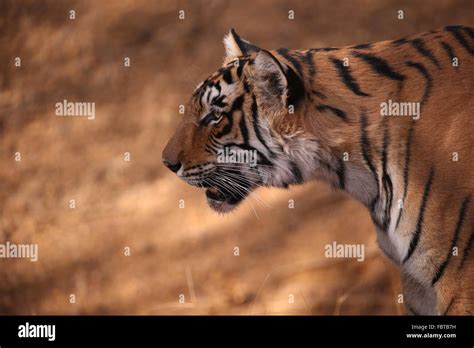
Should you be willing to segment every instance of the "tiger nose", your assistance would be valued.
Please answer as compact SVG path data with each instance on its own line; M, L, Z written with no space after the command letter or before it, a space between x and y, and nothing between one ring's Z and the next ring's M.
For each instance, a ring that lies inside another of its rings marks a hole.
M169 168L172 172L176 173L180 169L182 165L181 162L177 161L179 162L173 163L171 162L166 159L163 159L163 164Z

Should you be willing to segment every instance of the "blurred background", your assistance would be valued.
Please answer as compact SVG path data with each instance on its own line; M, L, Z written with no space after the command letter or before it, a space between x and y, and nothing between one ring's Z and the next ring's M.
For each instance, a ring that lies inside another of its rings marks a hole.
M472 0L381 1L377 0L281 1L246 0L230 1L12 1L0 0L0 243L34 243L39 245L39 260L35 263L25 259L0 259L0 314L377 314L403 314L403 306L396 302L400 289L398 270L377 250L374 228L364 206L318 182L286 190L262 189L230 215L218 216L207 207L203 192L187 185L161 165L161 151L179 121L178 105L186 103L196 85L220 66L224 52L222 38L232 26L243 37L267 49L339 46L393 39L451 24L474 25L474 8ZM55 103L64 101L95 102L97 118L55 117ZM366 260L324 258L324 246L333 242L366 245ZM397 10L404 10L404 20L397 19ZM15 67L15 57L21 57L21 67ZM294 20L287 19L289 10L294 10ZM124 58L130 57L130 67L124 67ZM15 161L15 152L21 152L21 162ZM76 201L75 210L68 207L71 199ZM294 210L288 207L288 200L294 200ZM178 18L180 10L184 10L184 21ZM126 152L130 152L130 161L123 160ZM75 19L70 19L71 10L75 11Z

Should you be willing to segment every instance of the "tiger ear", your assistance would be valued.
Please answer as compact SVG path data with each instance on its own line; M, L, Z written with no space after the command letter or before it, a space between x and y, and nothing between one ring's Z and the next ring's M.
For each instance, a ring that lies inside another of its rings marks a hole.
M258 96L259 103L263 108L271 113L279 114L285 111L288 99L289 87L286 74L285 74L287 67L282 65L271 53L265 50L260 50L257 55L253 64L249 67L250 71L250 78Z
M234 59L242 56L246 56L253 52L259 52L260 48L252 44L248 41L241 38L232 28L229 33L224 37L224 43L226 51L226 58Z

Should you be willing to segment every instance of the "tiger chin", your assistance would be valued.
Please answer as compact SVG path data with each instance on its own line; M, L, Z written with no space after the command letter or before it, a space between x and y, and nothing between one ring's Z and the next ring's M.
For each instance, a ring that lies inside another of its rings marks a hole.
M221 214L231 212L258 187L287 187L316 179L344 191L367 207L376 228L378 244L388 258L400 268L407 314L474 314L474 210L472 193L474 189L474 159L471 152L474 145L474 28L459 26L449 26L400 39L342 47L265 50L243 39L233 30L223 38L226 52L222 66L196 87L174 134L163 151L162 162L188 184L204 189L210 207ZM223 151L231 155L222 159L219 155Z

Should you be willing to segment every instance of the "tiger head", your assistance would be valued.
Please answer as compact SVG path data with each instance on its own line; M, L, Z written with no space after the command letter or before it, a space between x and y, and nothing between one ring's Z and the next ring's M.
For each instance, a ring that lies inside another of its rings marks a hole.
M300 126L297 109L305 97L304 84L295 71L268 51L261 49L238 36L232 29L224 39L226 54L223 66L216 72L198 85L194 92L177 129L163 151L162 162L188 184L206 189L206 197L211 208L222 213L230 211L253 190L260 186L288 187L288 185L302 182L307 174L304 161L295 160L295 156L301 148L290 148L289 139L298 134Z

